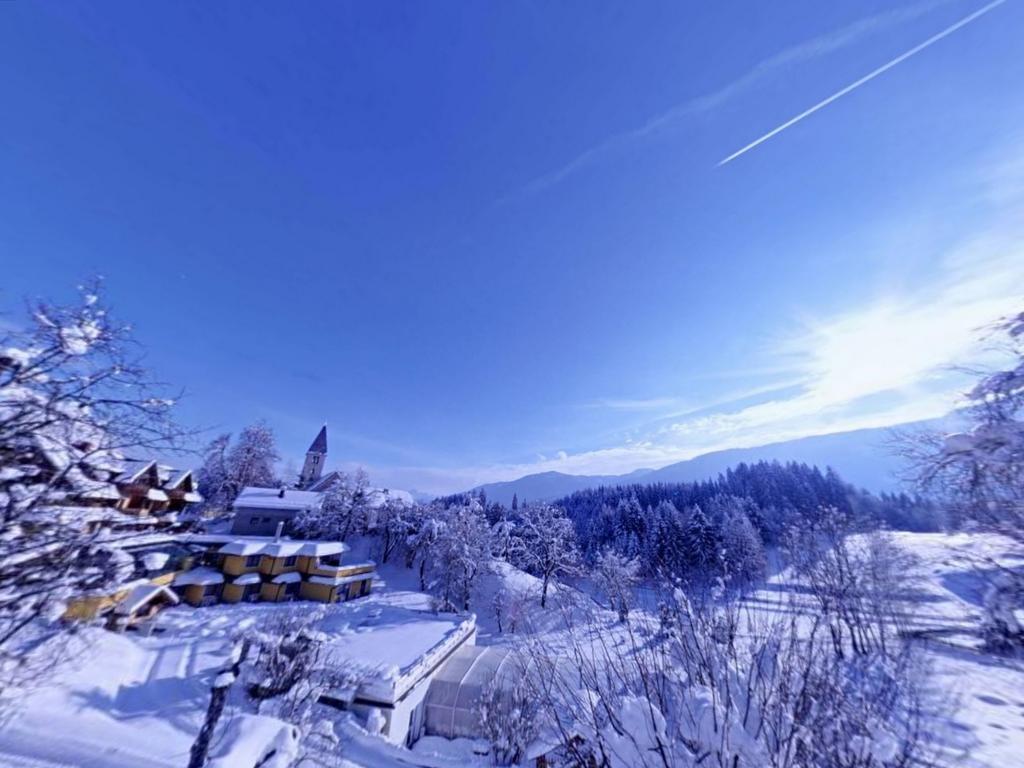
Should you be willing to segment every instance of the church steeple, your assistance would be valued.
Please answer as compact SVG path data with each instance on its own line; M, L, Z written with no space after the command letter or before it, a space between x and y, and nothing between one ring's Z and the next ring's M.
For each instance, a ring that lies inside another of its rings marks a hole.
M327 429L325 424L309 447L299 479L299 488L306 488L319 480L322 474L327 454Z

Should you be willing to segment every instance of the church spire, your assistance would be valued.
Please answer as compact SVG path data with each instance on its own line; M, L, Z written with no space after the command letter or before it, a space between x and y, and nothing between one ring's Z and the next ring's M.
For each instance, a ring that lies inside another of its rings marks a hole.
M308 453L319 453L325 455L327 454L327 428L325 423L316 437L308 449Z
M327 429L325 424L311 444L307 452L302 471L299 478L299 487L304 489L315 483L321 478L327 455Z

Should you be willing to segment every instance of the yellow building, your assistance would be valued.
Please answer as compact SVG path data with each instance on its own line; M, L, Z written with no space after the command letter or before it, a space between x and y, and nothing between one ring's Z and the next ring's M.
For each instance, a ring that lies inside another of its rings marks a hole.
M259 600L277 602L301 599L329 602L349 600L370 594L376 565L370 561L342 565L342 554L350 549L342 542L291 539L274 537L211 535L196 535L187 538L188 544L206 547L202 560L208 565L198 583L186 573L175 585L184 600L193 605L207 604L217 600L233 603ZM221 581L215 581L212 573L221 575Z

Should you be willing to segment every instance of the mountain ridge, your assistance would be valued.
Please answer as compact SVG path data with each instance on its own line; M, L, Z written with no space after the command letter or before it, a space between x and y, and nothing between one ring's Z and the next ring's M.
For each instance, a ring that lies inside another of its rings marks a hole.
M891 442L894 430L935 429L947 425L947 417L939 419L811 436L746 448L733 448L710 452L656 469L639 470L621 475L574 475L553 471L526 475L515 480L483 484L472 490L484 492L489 500L509 505L514 495L521 501L551 501L580 490L606 485L621 485L635 482L650 483L695 482L711 478L738 464L762 461L799 462L824 468L831 467L847 482L875 493L903 490L900 475L905 463L887 443Z

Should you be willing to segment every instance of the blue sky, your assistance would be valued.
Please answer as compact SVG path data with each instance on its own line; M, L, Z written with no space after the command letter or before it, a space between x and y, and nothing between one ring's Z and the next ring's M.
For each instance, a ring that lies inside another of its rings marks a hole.
M12 320L25 296L71 297L78 282L100 273L119 316L132 321L157 374L187 389L181 418L216 432L266 417L288 456L299 457L324 420L330 425L333 464L366 466L378 483L435 492L546 470L601 474L657 466L710 450L941 415L965 384L948 365L979 361L976 328L1019 305L1024 277L1024 111L1023 2L1000 3L723 166L729 155L986 6L965 0L913 2L529 3L5 3L1 5L0 306Z

